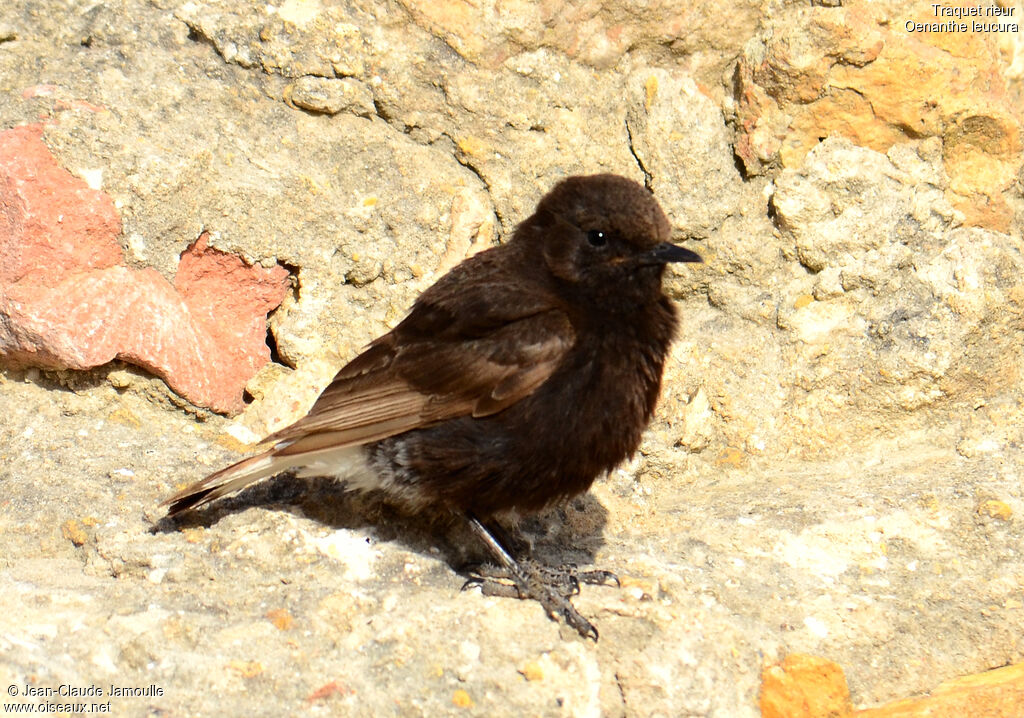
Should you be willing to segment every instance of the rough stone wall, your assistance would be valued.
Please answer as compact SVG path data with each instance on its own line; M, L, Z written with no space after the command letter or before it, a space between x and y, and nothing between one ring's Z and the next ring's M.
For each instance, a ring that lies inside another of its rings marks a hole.
M952 22L927 3L678 2L508 2L152 0L8 0L0 6L0 364L0 454L0 529L10 543L0 580L17 600L2 625L0 675L13 684L125 680L166 686L166 698L115 705L125 716L164 706L187 715L220 708L215 692L234 696L248 713L279 715L322 702L353 714L473 712L496 714L754 715L761 663L795 650L827 655L845 666L856 704L927 690L943 679L1022 658L1024 565L1016 549L1024 507L1018 477L1022 419L1022 34L1005 30L923 32L914 24ZM579 602L603 630L599 648L564 640L534 607L458 592L459 580L433 548L436 534L375 507L359 513L330 485L299 491L279 482L185 533L148 532L166 493L237 457L240 446L300 416L340 365L400 318L417 294L464 257L505 238L547 189L565 175L609 171L646 183L706 265L674 267L666 284L683 317L658 412L640 455L578 505L527 525L545 558L605 563L625 576L623 593L588 590ZM957 20L1024 24L1020 4L998 4L1011 15ZM280 500L292 511L251 508Z

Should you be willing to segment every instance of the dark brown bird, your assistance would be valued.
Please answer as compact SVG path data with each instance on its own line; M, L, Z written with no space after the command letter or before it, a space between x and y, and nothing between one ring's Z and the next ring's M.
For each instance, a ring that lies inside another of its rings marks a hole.
M495 555L520 598L537 598L552 617L560 615L583 635L597 636L596 629L571 606L568 592L552 589L532 562L516 561L482 523L502 512L535 512L588 490L593 481L636 451L656 404L665 358L677 324L673 305L661 290L662 275L667 262L701 262L698 254L668 242L671 226L649 190L613 174L566 178L541 200L534 214L518 226L511 241L466 259L424 292L404 320L340 370L305 417L264 439L271 448L219 471L165 501L170 515L208 503L285 470L297 470L297 476L336 476L353 490L378 490L407 508L462 514ZM593 571L583 579L611 575Z

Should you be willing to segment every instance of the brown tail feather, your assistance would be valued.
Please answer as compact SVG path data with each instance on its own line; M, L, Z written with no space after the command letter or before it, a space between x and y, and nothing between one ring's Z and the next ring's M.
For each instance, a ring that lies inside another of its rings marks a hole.
M201 506L227 495L234 493L259 480L281 472L296 464L294 458L277 456L271 450L245 459L216 472L163 501L160 506L168 506L168 516L172 516L184 510Z

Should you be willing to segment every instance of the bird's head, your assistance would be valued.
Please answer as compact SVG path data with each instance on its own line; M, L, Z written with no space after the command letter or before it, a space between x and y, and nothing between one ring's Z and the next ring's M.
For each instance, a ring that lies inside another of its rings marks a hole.
M535 213L524 222L517 233L517 240L528 244L533 256L539 256L553 276L582 290L621 291L628 287L644 293L660 292L660 278L665 265L670 262L702 262L701 257L694 252L669 242L670 228L668 220L650 191L634 181L612 174L571 177L562 181L542 198Z

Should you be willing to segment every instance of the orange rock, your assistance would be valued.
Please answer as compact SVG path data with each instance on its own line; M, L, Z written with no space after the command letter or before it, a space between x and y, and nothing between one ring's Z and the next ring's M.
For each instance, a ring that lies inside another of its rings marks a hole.
M468 693L462 689L456 689L452 696L452 701L454 705L460 708L471 708L475 705L474 702Z
M801 654L789 654L782 663L766 667L762 673L762 685L760 699L761 718L844 718L852 713L849 692L844 673L839 665L824 658Z
M1009 666L951 680L942 684L926 697L900 700L880 707L855 712L852 718L984 718L1018 718L1024 714L1024 662Z
M273 624L277 628L282 631L290 630L294 624L294 619L287 609L274 609L267 612L265 615Z
M61 526L63 536L76 546L82 546L88 541L88 534L84 529L81 522L74 519L70 519Z
M1013 512L1010 506L1001 500L993 499L989 499L982 502L979 506L977 512L979 515L1004 521L1008 521L1011 519Z
M745 462L745 454L740 450L734 447L728 447L717 457L715 462L716 466L722 466L741 467Z
M885 8L863 6L836 8L828 12L796 11L784 21L781 17L762 53L748 52L738 65L735 83L739 132L736 149L749 174L757 174L761 167L795 167L822 138L836 133L861 146L885 153L895 143L928 137L943 138L943 164L950 181L946 199L965 215L965 223L1008 232L1014 211L1001 194L1012 189L1022 166L1021 124L1024 119L1020 91L1008 78L1008 33L909 32L906 22L936 22L931 5L921 5L914 15L889 17Z

